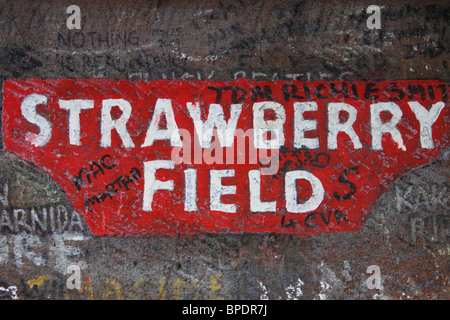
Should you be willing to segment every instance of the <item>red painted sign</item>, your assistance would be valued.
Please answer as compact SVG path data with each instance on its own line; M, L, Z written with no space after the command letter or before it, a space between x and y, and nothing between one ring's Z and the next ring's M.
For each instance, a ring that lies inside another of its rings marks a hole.
M229 81L135 81L96 79L60 79L54 80L27 79L5 81L3 89L2 131L4 148L43 169L60 185L96 235L189 234L207 232L271 232L307 235L325 232L358 230L381 194L398 178L413 168L431 162L449 146L449 120L447 83L439 81L328 82L256 82L244 79Z

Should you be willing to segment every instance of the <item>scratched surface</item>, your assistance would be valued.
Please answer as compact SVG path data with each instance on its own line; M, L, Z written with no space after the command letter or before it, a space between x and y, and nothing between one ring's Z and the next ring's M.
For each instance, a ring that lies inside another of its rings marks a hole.
M449 152L444 150L434 163L414 169L397 180L377 202L359 231L321 234L309 237L268 233L256 234L205 234L192 237L149 236L133 237L94 236L77 214L60 186L41 170L13 154L0 150L0 225L0 299L45 299L449 299L449 253L448 210ZM35 3L0 1L0 71L2 80L13 78L64 78L233 80L240 77L264 81L282 80L317 81L417 80L422 79L449 81L448 50L448 26L450 7L446 1L380 1L382 20L381 30L369 30L366 26L368 2L259 1L251 5L236 1L206 2L197 1L171 2L79 1L83 29L69 31L66 26L66 3L55 1ZM27 229L20 223L23 213L30 215L46 210L49 221L35 229ZM81 289L66 288L67 266L77 264L81 269ZM366 270L371 265L380 266L381 288L369 289L366 282L370 275Z

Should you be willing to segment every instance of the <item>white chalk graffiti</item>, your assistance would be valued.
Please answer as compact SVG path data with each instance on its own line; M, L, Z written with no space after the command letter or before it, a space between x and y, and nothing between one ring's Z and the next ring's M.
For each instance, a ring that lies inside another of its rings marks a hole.
M0 287L0 292L6 292L10 293L12 301L13 300L17 300L19 299L17 294L17 290L18 290L16 286L9 286L8 288Z
M69 245L70 242L83 241L87 239L83 235L66 233L60 234L53 234L47 239L37 235L32 235L24 233L9 235L0 235L0 265L10 263L17 267L22 268L26 266L30 263L35 266L42 266L50 262L55 266L55 270L62 274L66 274L67 267L75 263L83 269L87 264L83 261L73 261L82 254L81 250L75 246ZM53 245L48 245L49 240Z

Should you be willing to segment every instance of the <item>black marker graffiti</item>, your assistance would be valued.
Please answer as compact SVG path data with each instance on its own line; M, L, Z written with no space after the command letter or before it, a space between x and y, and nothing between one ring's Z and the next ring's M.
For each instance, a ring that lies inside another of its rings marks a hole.
M127 175L121 176L116 179L111 183L107 184L105 187L105 192L94 196L85 200L85 207L90 211L92 211L91 206L93 204L104 202L107 198L112 199L114 194L115 194L124 188L126 191L130 190L128 184L135 184L142 176L138 168L133 167L129 172L130 176Z
M340 225L341 220L344 220L348 222L348 220L347 216L340 211L338 210L329 210L326 215L322 212L314 212L307 215L304 222L305 226L309 228L314 228L318 226L317 224L313 223L313 220L314 222L316 216L319 215L323 222L327 225L329 225L331 220L331 215L334 214L335 219L338 225Z
M334 210L329 210L326 214L322 212L316 211L318 212L313 212L305 216L304 225L308 228L315 228L319 226L314 222L317 216L321 217L321 221L327 225L330 225L332 214L335 220L339 226L342 220L347 222L349 221L347 216L339 210L333 209ZM297 222L290 219L286 219L284 214L281 219L281 228L291 228L297 226Z
M357 189L356 185L348 180L347 177L347 173L351 172L352 173L356 174L358 171L358 167L354 167L344 170L340 175L338 181L343 184L347 185L350 189L350 191L344 195L341 195L336 192L335 191L333 195L338 201L342 201L350 199L355 193L356 193Z
M283 146L279 150L279 158L281 163L283 163L276 174L273 177L276 179L280 178L289 168L302 169L306 166L310 165L310 166L318 168L324 168L328 166L330 162L330 155L325 152L318 152L312 151L308 149L287 148ZM265 170L264 166L261 170Z
M92 161L88 164L90 164L89 170L83 167L79 171L78 175L73 176L73 181L78 191L80 191L83 184L83 173L88 183L91 184L92 182L91 176L96 179L98 174L100 173L104 175L106 171L103 169L110 170L112 169L117 165L109 163L110 162L106 163L106 160L112 157L106 153L100 160L100 165L96 162Z

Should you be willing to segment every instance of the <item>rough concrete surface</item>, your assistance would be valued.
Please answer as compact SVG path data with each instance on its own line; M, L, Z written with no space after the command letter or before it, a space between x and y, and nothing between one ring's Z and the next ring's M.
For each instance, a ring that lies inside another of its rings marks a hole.
M321 234L311 237L267 233L249 234L205 234L189 237L137 237L93 236L88 228L78 219L62 189L41 170L12 154L0 150L0 166L1 196L8 194L7 202L0 202L1 210L53 210L55 219L45 232L11 231L2 229L0 236L0 299L360 299L449 299L449 152L444 152L437 161L413 170L399 179L379 200L360 230L355 232ZM0 0L0 78L67 78L231 80L240 77L262 80L395 80L432 79L450 81L448 54L450 6L448 1L376 1L381 10L381 29L368 29L366 25L368 1L132 1L77 1L82 17L81 30L68 30L66 25L68 1L8 1ZM70 264L80 266L81 286L80 290L67 288L67 268ZM369 288L367 282L371 275L368 266L379 266L381 283L378 288Z

